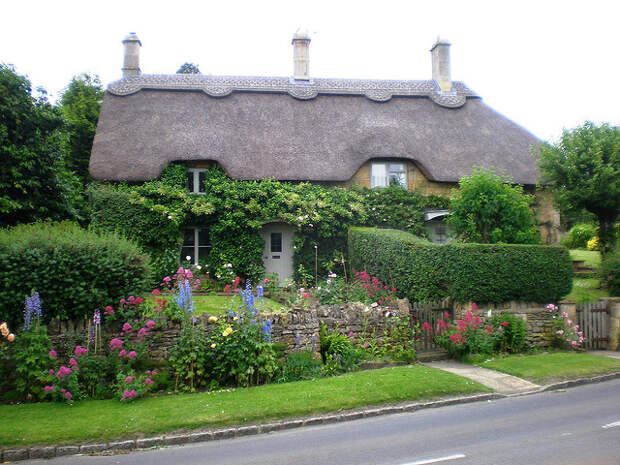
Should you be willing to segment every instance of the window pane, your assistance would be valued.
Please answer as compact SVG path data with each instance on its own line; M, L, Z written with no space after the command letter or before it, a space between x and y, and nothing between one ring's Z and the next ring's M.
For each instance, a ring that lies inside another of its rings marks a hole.
M208 229L199 229L198 238L198 245L201 246L210 246L209 231Z
M390 171L393 172L403 172L405 171L404 166L403 164L390 164Z
M383 163L373 163L371 166L371 187L387 187L387 178L386 165Z
M272 253L281 252L282 252L282 233L271 233L271 242L270 249Z
M405 164L395 164L393 163L389 165L389 179L390 185L398 185L402 187L406 187L407 182L406 175Z
M199 258L199 264L203 264L208 262L209 253L210 251L210 247L200 247L198 248Z
M181 261L185 261L187 256L191 257L190 258L190 262L194 263L194 254L195 252L194 247L182 247L181 252Z
M203 193L207 191L205 191L204 182L206 178L206 171L203 170L198 172L198 185L197 192Z
M190 192L194 192L194 175L193 171L189 170L187 172L187 183L188 189Z
M183 246L192 246L195 244L195 240L194 229L184 229Z

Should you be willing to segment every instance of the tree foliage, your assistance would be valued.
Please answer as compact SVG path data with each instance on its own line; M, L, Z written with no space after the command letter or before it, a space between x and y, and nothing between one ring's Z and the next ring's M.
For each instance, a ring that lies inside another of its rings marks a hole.
M606 255L615 245L615 224L620 208L620 126L613 127L608 124L599 126L587 121L584 125L570 131L565 130L560 141L556 144L544 144L539 148L538 159L544 182L551 186L557 201L564 210L585 209L597 216L599 226L599 237L602 252Z
M48 103L43 89L37 97L32 95L31 84L27 78L16 74L12 66L0 64L0 160L0 222L4 225L11 225L23 222L30 222L43 218L59 219L74 216L72 204L75 193L76 178L66 168L63 155L62 138L63 119L59 111Z
M176 73L179 74L201 74L197 64L187 62L183 64L182 64Z
M85 73L73 78L62 94L60 101L60 108L66 122L66 134L67 167L76 173L84 184L90 180L88 169L91 151L104 92L98 76L91 76Z
M452 213L447 220L448 224L452 226L459 237L463 242L530 244L539 242L539 233L535 223L534 211L529 207L533 200L533 195L524 194L521 186L510 184L508 177L497 175L493 170L485 171L481 169L475 169L471 176L461 178L459 182L459 188L453 191L453 196L450 206Z

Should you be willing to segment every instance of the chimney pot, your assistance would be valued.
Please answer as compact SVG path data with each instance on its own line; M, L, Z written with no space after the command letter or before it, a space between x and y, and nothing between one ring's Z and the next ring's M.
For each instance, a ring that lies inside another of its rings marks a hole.
M450 67L450 44L449 42L438 37L436 42L430 50L432 57L432 78L438 85L441 91L450 92L452 89L452 85Z
M123 77L134 76L141 74L139 63L139 58L141 42L135 32L130 32L129 34L122 42L124 46L124 58L122 71Z
M308 31L298 29L293 36L292 41L294 56L294 69L293 78L296 80L310 80L309 73L309 44L311 40Z

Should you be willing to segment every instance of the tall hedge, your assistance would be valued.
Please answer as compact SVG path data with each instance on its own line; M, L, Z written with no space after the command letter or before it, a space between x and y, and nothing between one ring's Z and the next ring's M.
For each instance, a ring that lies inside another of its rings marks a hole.
M411 301L440 300L449 296L459 302L498 303L514 300L541 302L556 301L570 292L572 285L572 267L567 248L562 247L531 245L493 244L474 244L454 243L442 245L434 244L402 231L371 228L349 228L349 256L352 268L359 270L365 269L383 281L397 288L402 297L408 297Z
M143 291L148 279L149 268L148 258L136 245L114 233L99 234L83 229L74 223L63 222L59 223L38 223L18 226L8 229L0 229L0 275L4 281L0 291L0 320L6 320L14 327L20 327L25 298L34 289L40 293L42 303L44 322L56 317L63 319L79 319L92 316L93 310L117 303L120 298Z

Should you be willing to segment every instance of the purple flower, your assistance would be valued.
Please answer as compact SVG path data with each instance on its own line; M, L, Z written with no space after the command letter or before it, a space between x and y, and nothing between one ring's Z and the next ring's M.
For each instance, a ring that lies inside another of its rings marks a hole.
M101 323L101 314L99 309L95 309L94 311L93 318L93 324L96 325L100 325Z

